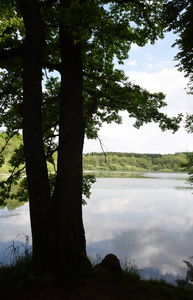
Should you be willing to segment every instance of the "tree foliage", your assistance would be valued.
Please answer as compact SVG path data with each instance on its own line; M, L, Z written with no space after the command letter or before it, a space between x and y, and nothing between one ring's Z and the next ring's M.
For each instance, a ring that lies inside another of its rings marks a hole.
M193 6L192 1L187 0L183 0L177 1L178 0L167 1L164 7L164 17L166 24L168 30L173 30L177 35L176 41L173 46L177 45L179 50L176 56L175 55L175 60L178 61L178 67L179 71L185 72L185 77L189 77L190 81L189 86L191 92L192 92L193 72L193 42L192 38L193 24L193 18L192 20L193 12Z
M110 152L106 152L106 157L101 153L97 153L83 154L83 166L84 170L105 171L133 171L131 172L140 171L144 171L177 172L184 171L187 170L180 165L186 164L189 157L191 153L180 153L163 155L159 154L150 154L132 153Z
M75 43L81 42L83 65L83 81L84 115L86 126L86 133L89 138L97 138L97 133L103 122L113 122L121 123L120 111L127 110L130 117L137 118L134 126L138 128L144 124L152 121L157 122L164 131L167 127L177 131L179 118L171 119L157 110L167 105L164 101L165 96L161 93L151 93L137 85L131 83L121 70L114 69L114 58L116 57L121 65L126 58L133 42L142 47L149 41L155 42L157 38L163 37L160 16L163 1L154 1L150 4L137 1L87 1L73 1L69 7L59 10L59 1L39 1L39 5L44 22L46 43L44 52L42 72L46 87L43 91L42 111L43 125L43 136L47 161L54 164L53 153L59 149L55 138L58 136L60 78L51 76L53 70L60 72L61 64L59 41L59 22L63 21L63 26L71 32ZM25 33L24 22L16 1L1 2L1 32L0 36L1 42L0 54L1 68L1 79L0 83L1 93L1 107L0 124L5 127L9 139L22 128L22 62ZM13 169L23 163L22 149L18 149L12 160Z
M179 71L184 71L185 76L189 78L189 82L188 86L189 88L188 93L193 94L193 42L192 38L193 26L193 5L192 1L186 0L179 0L181 1L172 0L167 2L164 9L164 17L166 24L168 30L173 30L177 34L177 38L173 46L178 46L179 51L175 57L175 60L179 62L177 64ZM193 115L187 113L185 127L188 133L193 133ZM192 155L191 155L188 162L186 166L188 168L190 176L190 182L193 182L192 176L193 172L192 167L193 164Z

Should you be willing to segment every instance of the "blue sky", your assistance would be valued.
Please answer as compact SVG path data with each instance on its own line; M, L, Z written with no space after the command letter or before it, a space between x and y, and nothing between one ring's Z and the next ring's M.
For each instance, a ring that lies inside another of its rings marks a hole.
M159 40L153 45L148 44L143 48L133 45L129 54L129 59L125 60L124 66L116 64L116 68L123 69L131 81L136 83L147 89L151 92L163 92L166 96L167 107L161 110L166 113L171 117L175 116L179 113L189 113L193 114L193 95L187 95L186 90L188 79L184 77L183 73L178 71L176 66L177 62L173 60L177 51L177 47L172 48L171 46L174 42L176 37L171 33L166 33L164 40ZM152 123L145 125L138 130L133 127L134 120L128 118L128 113L122 113L123 121L123 125L111 124L104 124L99 132L99 136L102 142L105 151L127 152L148 153L159 153L164 154L189 151L193 151L193 134L188 134L182 126L178 132L174 134L170 131L162 132L158 125ZM102 152L99 141L85 140L84 153L95 152Z

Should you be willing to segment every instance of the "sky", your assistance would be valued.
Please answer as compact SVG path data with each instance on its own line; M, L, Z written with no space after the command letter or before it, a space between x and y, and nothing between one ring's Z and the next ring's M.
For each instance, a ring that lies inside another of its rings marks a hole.
M148 44L144 47L140 47L133 45L129 53L129 59L125 60L124 65L118 65L116 62L114 67L122 69L132 82L137 84L151 92L163 92L166 96L165 101L168 105L161 110L171 116L176 116L180 113L186 114L187 113L193 114L193 95L188 95L186 91L188 80L183 73L178 71L176 65L178 61L174 61L174 57L178 50L178 47L171 47L175 40L176 36L172 33L166 33L164 40L158 40L154 45ZM174 134L170 131L162 132L158 125L153 123L146 124L139 129L133 127L135 119L128 118L128 113L124 112L120 114L123 119L122 125L114 124L104 124L99 133L99 137L102 143L104 151L109 152L120 152L149 153L172 154L179 152L193 152L193 134L188 134L184 128L184 122L181 123L181 127L178 132ZM86 138L83 153L97 152L103 152L99 140L87 140Z

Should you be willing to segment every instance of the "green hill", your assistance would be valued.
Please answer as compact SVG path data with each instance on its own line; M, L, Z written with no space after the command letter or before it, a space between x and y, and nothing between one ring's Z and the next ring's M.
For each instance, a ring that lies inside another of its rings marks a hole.
M15 148L16 149L19 148L22 143L22 135L19 134L14 136L7 144L7 137L6 133L1 133L0 136L0 145L1 157L3 156L4 160L5 158L5 162L0 169L0 173L8 173L10 168L9 160L10 160ZM6 145L7 145L5 148L3 147Z
M0 173L9 173L10 168L11 166L9 163L10 160L14 152L14 150L19 148L23 143L23 138L21 134L16 135L12 138L11 138L9 142L7 144L7 134L5 133L1 133L0 136L0 150L1 152L0 157L3 157L5 161L4 160L4 164L0 167ZM52 164L48 162L48 168L49 172L53 172L54 170L54 168ZM56 162L57 157L55 153L54 155L54 159ZM6 146L4 150L4 148L5 144Z

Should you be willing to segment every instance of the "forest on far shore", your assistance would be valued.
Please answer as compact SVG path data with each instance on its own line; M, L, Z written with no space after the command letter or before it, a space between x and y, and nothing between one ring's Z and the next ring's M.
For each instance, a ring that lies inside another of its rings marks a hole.
M188 171L187 167L183 166L187 163L191 153L189 152L170 154L146 154L134 153L114 152L110 152L102 153L93 152L88 154L83 154L83 171L125 171L138 172L143 171L172 172L184 172ZM19 134L14 136L8 143L6 150L3 150L4 146L7 142L7 137L6 133L0 133L0 148L2 152L0 155L4 157L5 163L0 168L0 173L8 173L10 169L9 161L10 161L15 149L20 148L22 144L22 135ZM47 162L49 172L54 172L54 166L49 162ZM53 156L54 163L57 165L57 157L56 152Z
M147 154L131 153L113 152L101 153L94 152L87 154L83 154L83 170L102 171L131 171L135 172L146 171L169 172L184 172L188 170L182 165L186 164L190 153L186 152L185 153L165 154L164 155L160 154Z

